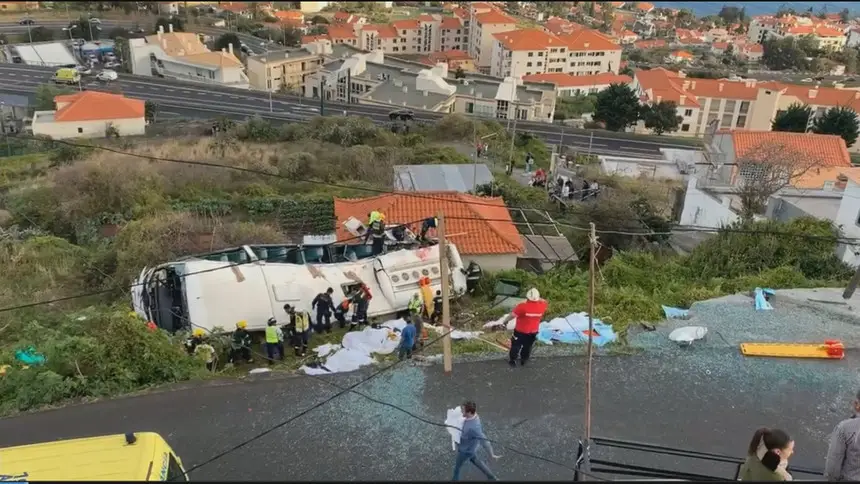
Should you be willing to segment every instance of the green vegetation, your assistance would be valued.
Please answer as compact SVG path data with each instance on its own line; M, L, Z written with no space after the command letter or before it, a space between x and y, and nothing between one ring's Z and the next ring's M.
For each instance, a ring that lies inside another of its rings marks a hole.
M603 124L605 128L611 131L619 131L631 126L637 122L639 118L640 108L639 101L637 97L630 87L624 84L613 84L599 93L598 93L595 105L594 120Z
M677 114L677 105L671 101L661 101L661 102L643 107L641 111L641 118L644 122L645 127L650 129L658 136L664 133L677 131L683 118Z
M857 139L860 132L860 123L858 123L856 112L852 109L847 107L836 107L828 110L821 116L815 119L813 131L819 134L829 134L841 136L848 147L853 146Z
M597 98L597 94L590 94L586 95L580 94L573 96L558 97L554 114L554 120L560 120L580 118L584 114L593 113L596 105Z

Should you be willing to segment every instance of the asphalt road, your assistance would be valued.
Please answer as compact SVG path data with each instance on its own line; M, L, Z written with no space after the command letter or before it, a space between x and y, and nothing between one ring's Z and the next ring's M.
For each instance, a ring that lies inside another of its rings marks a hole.
M120 79L107 88L93 78L86 77L83 82L85 89L121 91L126 96L155 101L161 106L160 112L175 116L207 118L223 115L239 118L256 115L275 121L286 122L297 122L319 115L319 100L276 94L271 95L272 102L270 107L270 95L264 92L139 76L121 75ZM541 123L517 122L518 132L529 132L552 144L563 144L585 152L590 148L592 153L639 157L660 158L660 147L690 148L685 145L605 137L597 133L592 137L588 131ZM0 92L23 93L33 93L38 85L49 82L55 69L15 64L0 64ZM379 123L387 123L390 107L326 102L325 115L342 114L346 111L349 115L366 116ZM441 119L445 114L439 113L416 111L415 121L431 123Z
M822 469L828 432L846 415L854 388L843 383L856 380L858 355L850 352L844 361L813 362L776 359L743 359L734 348L726 348L726 356L749 371L763 370L789 374L797 364L821 372L828 381L807 387L787 378L770 380L767 386L753 384L730 371L703 366L692 349L669 358L652 356L600 357L595 359L592 406L593 435L652 443L690 450L742 456L754 430L762 425L786 428L797 443L791 465ZM445 377L439 365L424 367L405 364L357 387L358 391L440 424L447 410L470 398L478 403L485 429L503 458L490 464L503 480L569 480L584 419L583 359L579 358L535 358L528 367L511 369L502 361L455 363L453 374ZM321 380L348 386L367 374L354 373L323 378L297 376L199 385L186 389L93 403L0 420L0 446L136 431L158 431L169 441L189 469L269 429L340 391ZM445 430L354 394L345 395L191 473L191 480L449 480L453 456L450 440ZM591 457L731 478L736 467L681 458L593 448ZM518 454L513 449L544 457L567 467ZM482 477L473 469L467 469L467 480ZM810 476L796 473L795 480Z
M135 25L143 26L144 22L119 20L110 20L104 19L99 25L104 33L115 27L131 27ZM34 19L36 23L30 26L30 28L43 27L53 30L59 30L69 26L69 21L65 20L46 20ZM28 25L21 25L16 22L4 22L0 24L0 33L27 33L28 29Z

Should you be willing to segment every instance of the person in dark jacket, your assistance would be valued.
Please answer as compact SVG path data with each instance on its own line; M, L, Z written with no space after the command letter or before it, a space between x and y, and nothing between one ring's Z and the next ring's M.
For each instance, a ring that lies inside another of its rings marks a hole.
M351 323L351 330L363 326L367 324L367 312L371 296L368 288L363 283L360 288L353 294L352 299L354 306L354 310Z
M334 306L332 299L333 290L330 286L326 291L326 292L318 294L313 300L311 305L312 309L316 308L316 324L314 330L317 334L321 334L324 332L331 333L332 329L331 320L331 316Z
M437 227L438 221L436 217L429 217L423 221L419 237L419 241L428 241L427 234L431 228L435 230Z
M239 321L236 326L236 330L232 333L231 350L231 355L230 362L233 363L237 362L238 358L240 357L248 363L253 363L250 350L252 342L251 334L246 329L247 325L247 321Z
M466 269L465 269L467 293L471 294L474 292L478 285L482 276L482 270L480 266L475 262L471 261Z
M739 481L782 481L793 480L787 471L788 461L794 451L794 442L785 431L777 429L760 428L755 432L748 449L746 461L741 465L739 472Z
M346 297L343 301L334 308L334 316L338 323L341 329L345 328L347 324L346 315L349 311L350 305L350 299Z
M433 299L433 311L430 317L430 324L437 325L442 316L442 309L443 301L442 297L441 290L437 290L434 298Z
M860 481L860 442L857 438L860 433L860 391L857 391L852 405L853 415L838 424L831 435L830 442L825 462L824 479L830 481Z

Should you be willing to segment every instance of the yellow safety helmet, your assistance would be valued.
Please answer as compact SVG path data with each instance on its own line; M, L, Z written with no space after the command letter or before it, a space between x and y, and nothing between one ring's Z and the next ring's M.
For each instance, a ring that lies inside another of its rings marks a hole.
M247 322L244 320L237 322L236 326L240 329L245 329L247 326Z
M192 335L195 337L202 337L205 335L205 331L204 330L200 328L197 328L193 330Z

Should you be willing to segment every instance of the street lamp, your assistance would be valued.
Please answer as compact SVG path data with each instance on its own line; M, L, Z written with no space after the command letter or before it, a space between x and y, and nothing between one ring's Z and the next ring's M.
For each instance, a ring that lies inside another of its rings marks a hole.
M72 41L73 43L74 40L72 32L74 30L78 27L74 25L71 25L71 26L63 28L62 29L63 31L67 31L69 34L70 41Z
M29 12L25 13L25 22L27 26L27 30L29 39L29 43L32 43L31 25L31 21L29 17Z

